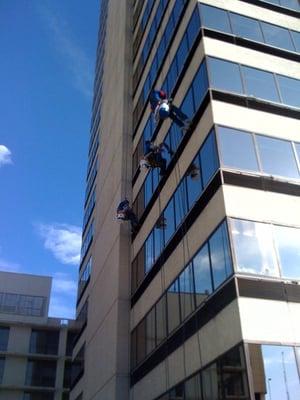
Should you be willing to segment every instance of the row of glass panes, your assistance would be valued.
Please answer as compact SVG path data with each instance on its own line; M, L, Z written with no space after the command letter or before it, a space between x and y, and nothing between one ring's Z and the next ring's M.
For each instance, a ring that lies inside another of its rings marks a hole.
M80 275L78 287L78 296L77 294L78 300L85 289L89 280L91 274L92 268L92 256L91 256L85 266L81 275Z
M132 341L137 344L136 357L132 359L133 366L139 363L149 354L190 315L233 273L233 265L237 273L295 280L300 280L300 228L290 227L252 221L229 218L228 224L230 234L228 237L227 225L224 221L204 244L149 312L134 330L132 334ZM233 249L234 264L232 265L230 248Z
M93 220L90 225L87 231L85 236L82 240L81 253L81 261L83 260L86 254L93 239L94 231L94 220Z
M299 0L263 0L263 2L272 3L284 7L300 11L300 5Z
M222 9L202 4L201 3L200 8L201 23L203 27L228 33L248 39L294 52L300 51L300 32L290 30L286 28L262 21L261 20L248 17Z
M201 147L193 162L194 167L197 172L197 177L191 177L191 175L184 176L166 207L162 212L157 222L154 226L137 256L132 264L132 292L134 292L156 261L171 238L181 225L185 217L194 204L197 199L207 186L211 178L215 173L219 166L216 147L214 130L212 130Z
M91 195L86 207L83 220L83 233L85 230L86 226L87 226L92 213L96 202L96 187L95 185Z
M217 140L220 152L220 158L221 166L244 171L257 172L266 175L278 176L287 179L300 179L300 137L298 142L293 142L285 139L281 139L263 135L257 134L222 126L216 126L217 136Z
M98 170L99 165L98 158L99 157L97 157L91 170L89 179L86 186L85 197L85 205L87 201L91 192Z
M17 294L9 293L0 293L0 313L21 315L34 316L40 317L44 315L45 309L46 298L41 296L33 296Z

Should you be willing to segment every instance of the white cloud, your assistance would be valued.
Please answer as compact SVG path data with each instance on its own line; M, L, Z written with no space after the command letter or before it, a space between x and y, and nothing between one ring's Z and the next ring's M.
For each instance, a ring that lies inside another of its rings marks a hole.
M45 23L45 25L49 31L51 40L53 40L55 48L66 65L70 73L74 87L82 93L86 98L90 99L92 95L93 79L93 64L87 55L74 39L71 34L67 23L60 15L56 14L48 7L44 4L38 2L37 6L39 15Z
M11 153L11 152L6 146L2 145L0 145L0 167L5 164L12 164Z
M64 264L78 265L80 261L81 237L81 228L72 225L64 224L38 224L36 226L39 234L44 240L44 247L52 252L55 258Z
M53 292L62 294L67 295L75 295L77 292L77 282L74 280L70 279L68 275L63 273L55 273L53 279L52 288Z

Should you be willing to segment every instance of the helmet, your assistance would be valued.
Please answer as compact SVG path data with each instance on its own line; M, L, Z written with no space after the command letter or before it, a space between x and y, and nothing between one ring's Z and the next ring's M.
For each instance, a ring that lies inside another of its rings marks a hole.
M162 103L161 105L160 103L159 110L159 115L160 119L164 120L165 119L169 117L170 109L169 105L166 103Z

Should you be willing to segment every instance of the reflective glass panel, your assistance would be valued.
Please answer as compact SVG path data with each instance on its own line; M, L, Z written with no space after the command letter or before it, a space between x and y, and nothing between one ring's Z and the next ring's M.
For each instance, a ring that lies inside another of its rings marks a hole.
M167 299L168 321L168 333L171 333L180 323L181 322L180 317L180 313L179 292L179 283L178 278L170 287L167 292Z
M147 314L146 321L146 354L149 354L155 347L155 308L151 308L153 309Z
M295 79L287 77L281 75L277 75L278 83L279 81L280 92L282 97L283 103L289 105L300 108L300 80Z
M208 78L207 73L206 64L207 63L203 62L197 72L193 80L193 92L195 104L195 110L197 111L200 106L205 95L208 89Z
M231 30L228 15L226 11L221 9L201 4L200 7L200 11L202 26L204 26L213 29L219 30L223 32L226 32L231 33Z
M231 257L229 247L229 243L227 231L227 227L224 222L215 232L212 236L209 241L210 256L211 260L211 265L213 277L214 289L215 289L225 280L230 276L232 272L232 268Z
M192 313L195 308L194 288L193 269L192 264L189 264L179 276L180 295L181 315L183 320Z
M197 374L185 382L185 400L202 400L201 383L201 381L200 374Z
M300 5L299 0L280 0L280 4L281 6L297 10L300 10Z
M203 370L201 375L202 375L203 398L203 400L219 400L221 397L221 392L219 398L219 392L218 388L219 386L217 370L217 366L218 365L214 364L209 367Z
M198 33L200 29L200 21L199 12L197 8L195 8L195 9L189 23L186 31L187 33L189 48L191 48Z
M177 229L179 225L180 225L187 213L188 209L187 198L187 193L186 182L187 181L183 180L177 189L175 193L174 199L175 201L175 211L176 225L176 229Z
M158 302L155 307L156 311L156 345L159 345L162 340L166 337L166 296L164 295Z
M144 187L144 202L145 206L147 205L151 198L152 194L152 176L151 171L150 171L147 176L145 180Z
M272 73L245 66L242 66L242 71L244 75L246 86L246 92L248 96L252 96L277 102L281 102L280 101L276 86L274 76Z
M260 42L264 42L262 32L258 21L251 18L245 17L241 15L233 13L230 13L230 18L234 34L241 37Z
M270 225L256 222L231 219L230 222L234 248L235 252L238 271L247 273L271 276L279 276L279 272L272 238L272 234Z
M185 385L181 384L177 386L169 392L169 400L183 400L185 399L184 394L184 386Z
M273 226L273 231L281 269L281 275L286 278L295 279L300 279L300 229L281 226Z
M198 307L212 291L212 279L211 275L210 262L208 250L208 246L206 243L204 246L197 254L193 259L194 273L195 285L196 301Z
M203 187L206 187L209 181L216 171L219 165L218 160L214 131L212 131L209 135L201 149L200 152L201 167L203 183Z
M300 52L300 32L292 31L291 32L291 36L292 34L293 41L295 45L297 53L298 52Z
M218 135L222 162L223 166L226 166L232 168L236 168L244 170L259 171L258 163L256 155L254 143L252 134L241 131L234 129L223 127L218 127Z
M300 143L295 143L295 146L298 157L298 161L300 162Z
M243 89L240 71L239 65L231 62L209 57L208 60L209 72L210 86L216 89L232 92L243 93Z
M291 142L279 139L267 137L266 136L256 135L260 158L263 172L273 175L277 175L290 178L299 178L299 173Z
M202 191L202 183L200 166L199 157L197 156L189 167L186 173L187 190L188 194L188 206L190 210L198 198L200 195Z
M194 104L192 87L190 87L190 88L188 91L180 108L182 112L190 118L194 115L195 109Z
M166 225L164 229L164 234L165 244L167 243L175 231L175 223L174 204L174 199L172 198L169 203L167 207L164 211L164 216Z
M0 351L7 351L9 335L9 327L0 327Z
M278 26L264 22L261 22L261 24L266 43L277 47L293 51L295 51L295 49L291 39L291 37L288 30Z
M154 237L153 232L152 232L147 239L145 243L145 273L147 273L151 268L154 262Z

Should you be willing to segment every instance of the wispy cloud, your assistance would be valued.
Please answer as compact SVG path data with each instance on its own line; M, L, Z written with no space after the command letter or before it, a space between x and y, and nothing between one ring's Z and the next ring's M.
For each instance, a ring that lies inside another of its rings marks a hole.
M63 318L74 318L75 312L75 305L77 289L77 283L70 275L65 273L58 272L53 275L52 289L50 305L49 312L51 316Z
M59 261L64 264L71 264L75 265L79 264L80 259L81 237L81 228L72 225L66 224L36 224L35 226L39 234L44 241L44 247L52 252L55 258Z
M21 268L21 265L17 263L13 262L3 258L0 258L0 269L1 271L12 272L20 272Z
M39 2L37 5L37 9L40 16L50 34L49 37L53 42L55 49L63 61L70 72L73 86L82 94L87 98L90 99L92 95L93 79L93 64L81 46L77 43L72 34L66 20L61 16L57 14L44 3Z
M53 279L52 287L52 291L57 294L71 295L75 295L77 291L77 282L69 277L69 275L64 273L55 273Z
M8 164L12 164L11 153L11 152L6 146L2 145L0 145L0 168L3 165Z

